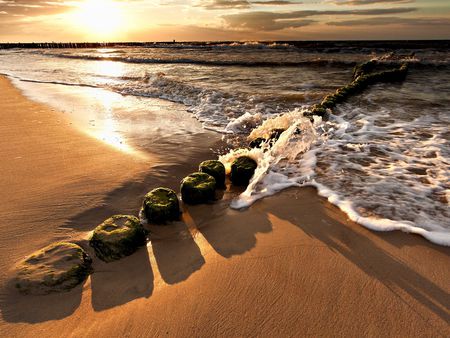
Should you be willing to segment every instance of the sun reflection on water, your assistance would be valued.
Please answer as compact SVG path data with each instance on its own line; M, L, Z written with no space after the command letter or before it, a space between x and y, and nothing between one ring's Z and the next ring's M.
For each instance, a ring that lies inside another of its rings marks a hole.
M97 74L101 76L100 83L103 84L107 84L115 79L119 80L125 73L125 69L123 64L119 62L111 61L100 61L92 63L92 73Z
M128 153L135 153L135 150L129 145L127 143L124 138L118 130L119 126L118 122L114 115L114 105L120 98L118 94L102 90L95 93L99 108L103 111L99 113L99 120L94 124L95 128L90 129L89 133L96 138L114 147L115 148Z

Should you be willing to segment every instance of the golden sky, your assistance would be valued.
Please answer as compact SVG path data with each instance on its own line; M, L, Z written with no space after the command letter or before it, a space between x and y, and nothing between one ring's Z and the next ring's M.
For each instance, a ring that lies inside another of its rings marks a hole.
M0 0L0 42L81 41L164 41L176 39L177 41L212 40L321 40L344 39L450 39L450 1L446 0L304 0L149 0Z

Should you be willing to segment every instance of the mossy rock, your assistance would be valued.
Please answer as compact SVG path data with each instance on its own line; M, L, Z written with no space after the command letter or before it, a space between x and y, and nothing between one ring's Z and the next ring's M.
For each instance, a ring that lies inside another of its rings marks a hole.
M133 216L117 215L106 220L94 229L92 236L90 240L90 244L94 249L97 257L106 262L109 262L123 258L132 254L141 246L146 245L146 232L140 223L138 218Z
M149 223L160 224L165 224L168 222L175 221L179 220L180 216L180 210L178 198L176 194L173 190L166 188L157 188L147 193L144 199L143 206L143 212Z
M359 65L355 66L353 73L353 79L355 79L362 75L367 74L371 72L376 68L377 64L378 64L376 60L372 60L368 61Z
M335 107L336 106L336 102L334 96L332 95L327 95L323 100L320 105L325 108L329 108L330 109Z
M230 177L233 184L239 186L246 186L249 182L253 175L257 167L257 163L251 157L243 156L238 158L232 163L231 170L231 175Z
M67 291L75 287L84 281L92 271L91 266L92 260L84 250L76 244L64 242L60 242L48 246L34 253L18 264L18 269L17 274L13 283L20 292L26 294L47 294L55 292Z
M216 181L216 186L217 188L221 188L225 187L225 182L226 174L225 167L222 162L221 162L217 160L209 160L202 162L199 166L199 172L205 173L211 175Z
M316 115L322 117L324 117L327 113L327 112L326 108L320 105L314 105L311 111L312 116L313 115Z
M196 172L184 178L181 183L181 192L182 198L184 203L193 205L196 204L206 203L215 199L216 181L213 176L206 173L200 172Z
M314 114L323 117L326 115L326 109L333 109L336 105L345 101L350 97L359 93L370 85L382 82L400 82L405 80L408 70L408 64L406 63L402 64L399 68L375 72L376 67L379 66L378 61L372 60L357 66L354 68L353 81L349 84L336 90L336 92L325 97L320 104L317 104L312 107L310 111L305 113L305 116L311 118Z

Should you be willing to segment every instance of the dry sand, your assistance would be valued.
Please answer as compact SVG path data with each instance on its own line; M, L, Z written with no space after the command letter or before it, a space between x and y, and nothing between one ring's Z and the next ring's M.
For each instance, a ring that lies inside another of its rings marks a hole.
M169 227L153 229L149 246L118 262L106 264L94 258L94 272L84 285L66 293L43 296L23 296L6 286L13 264L29 253L58 239L74 239L88 249L83 238L91 228L113 213L136 213L144 193L160 183L175 188L182 177L194 169L198 161L213 156L209 146L217 141L217 136L206 132L198 137L202 145L189 159L165 164L157 154L144 161L118 152L75 130L58 112L25 99L6 79L0 78L0 94L1 171L0 178L0 281L2 285L0 305L0 337L76 337L227 336L388 336L407 337L416 336L449 337L450 249L434 245L417 236L401 233L375 233L347 220L346 215L316 195L314 189L292 189L258 202L245 212L228 209L229 200L238 192L228 191L222 200L214 204L185 208L184 221Z

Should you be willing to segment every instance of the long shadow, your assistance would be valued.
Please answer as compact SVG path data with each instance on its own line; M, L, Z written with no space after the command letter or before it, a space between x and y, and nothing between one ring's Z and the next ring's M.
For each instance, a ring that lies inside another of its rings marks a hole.
M198 165L201 161L217 157L212 150L190 145L188 158L182 153L187 150L179 144L164 145L165 148L157 149L157 153L162 156L167 152L166 164L149 167L149 173L137 179L133 179L111 190L104 198L101 205L93 207L69 219L66 223L62 225L60 231L66 234L68 229L72 229L78 232L90 231L106 219L115 214L124 214L137 215L139 211L144 196L149 190L162 185L178 191L180 182L183 177L198 169ZM117 262L108 264L100 262L94 258L94 272L91 276L92 286L92 301L95 311L101 311L128 302L141 297L150 297L153 290L154 278L146 248L143 248L133 255ZM22 295L18 293L14 286L10 283L2 287L0 298L0 310L4 320L10 322L36 323L62 319L73 314L80 305L83 287L79 286L68 292L39 296ZM197 142L205 144L205 134L191 136ZM159 260L168 264L171 261Z
M168 153L160 155L165 157L166 164L157 164L149 168L149 173L138 178L128 181L113 189L104 197L101 205L88 209L77 215L69 219L62 228L67 228L79 231L87 231L91 230L106 219L116 214L123 214L138 215L145 194L157 187L164 186L179 192L180 184L182 178L193 172L198 170L199 163L205 160L217 157L211 149L206 150L201 147L190 149L190 157L185 157L180 153L183 149L180 144L176 144L169 146L163 142L160 151L164 151ZM203 133L195 136L198 142L202 142ZM217 145L221 144L220 140Z
M39 323L54 320L58 320L69 316L74 313L81 303L83 285L79 285L68 292L57 293L37 296L31 295L21 295L10 281L4 288L0 297L0 304L2 316L6 322L17 323Z
M400 289L404 291L410 296L448 323L450 323L450 296L446 291L374 243L369 237L359 232L370 232L362 228L357 230L334 219L332 216L342 212L335 207L323 201L317 196L311 203L311 210L316 209L315 212L302 214L301 222L292 221L292 216L295 212L295 208L286 203L275 210L268 211L280 218L288 221L298 227L310 236L316 238L351 262L368 275L374 277L400 298L406 304L410 305L396 290ZM420 237L398 232L386 234L371 233L375 236L399 238L396 242L403 240L408 236L408 241L417 245L426 246L433 250L449 255L449 249L437 246ZM317 222L317 210L326 222Z
M267 218L266 213L257 206L252 207L252 218L251 222L245 222L245 217L242 217L242 211L234 210L229 208L229 204L232 198L238 195L241 191L237 190L228 192L223 200L219 201L213 205L199 206L189 208L189 212L198 230L218 254L226 258L229 258L235 255L241 255L255 247L257 241L256 236L259 233L268 233L272 231L272 227L270 222Z
M185 280L196 271L200 269L205 264L205 260L199 248L193 238L186 224L182 222L178 222L169 227L159 226L153 226L150 233L151 244L153 249L153 253L160 273L163 280L169 284L175 284Z
M154 278L147 249L148 248L144 247L132 255L115 262L105 263L97 259L94 263L95 272L91 276L92 300L92 305L95 311L101 311L121 305L138 298L149 298L153 292L154 284Z

